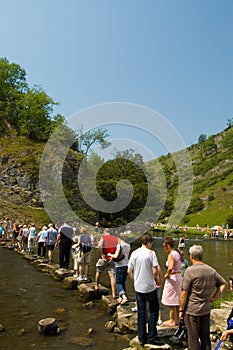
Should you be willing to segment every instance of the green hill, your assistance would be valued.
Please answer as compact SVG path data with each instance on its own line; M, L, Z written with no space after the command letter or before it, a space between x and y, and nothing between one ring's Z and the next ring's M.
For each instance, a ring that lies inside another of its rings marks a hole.
M230 127L225 130L202 141L188 148L189 153L192 161L193 175L193 192L191 202L186 214L180 225L196 226L197 223L203 228L207 223L211 226L225 224L232 221L233 213L233 148L233 128ZM176 197L176 193L178 186L176 179L176 169L171 155L159 157L159 161L167 175L167 199L165 204L165 208L160 218L162 222L170 213L169 207L173 204ZM154 161L152 161L146 166L153 167Z
M193 192L191 202L186 214L182 220L181 225L194 226L198 224L203 228L207 223L211 226L225 224L232 221L233 213L233 145L232 141L233 137L233 128L231 127L211 137L188 148L189 153L192 161L193 175ZM38 181L40 161L45 144L30 140L24 136L14 136L6 137L1 139L0 146L1 169L0 176L1 202L0 216L8 216L20 220L29 220L34 221L40 225L49 220L43 206L38 188ZM178 186L177 171L174 163L172 154L168 154L145 164L146 168L152 170L159 161L165 175L167 186L166 202L163 211L160 216L159 221L166 222L166 218L170 215L176 199ZM66 190L69 196L70 191ZM70 180L71 176L66 176Z

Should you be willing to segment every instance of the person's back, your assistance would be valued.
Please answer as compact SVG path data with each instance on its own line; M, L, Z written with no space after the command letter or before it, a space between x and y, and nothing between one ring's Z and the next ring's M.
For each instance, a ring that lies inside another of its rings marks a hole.
M51 225L47 232L47 245L55 245L58 233L56 229L52 226Z
M156 283L160 283L159 281L160 277L157 257L154 251L152 249L151 251L153 240L149 233L144 233L141 238L141 247L132 252L129 260L128 269L128 273L130 278L134 283L135 288L138 312L138 336L140 344L144 346L145 344L164 345L164 342L159 338L156 325L157 325L159 310L159 303L156 288ZM147 317L147 312L146 308L147 302L149 305L149 310L148 327L146 327Z
M135 289L137 292L146 293L153 291L156 287L152 272L153 260L155 258L150 249L146 249L142 247L139 248L132 252L130 260L134 262L134 285Z
M217 272L213 268L206 264L195 264L187 268L185 275L186 278L183 280L182 287L185 289L191 286L191 291L189 295L189 302L187 305L186 313L196 316L204 315L209 313L210 307L210 298L216 286L217 276Z
M91 239L89 234L88 233L84 233L80 235L80 251L82 251L84 253L90 252L92 247L91 244Z
M180 309L179 313L180 319L184 319L187 330L188 340L188 350L198 350L200 349L211 350L210 331L210 302L212 302L219 298L226 288L226 282L223 277L218 274L215 270L202 261L203 250L202 246L194 245L189 250L192 266L188 267L184 275L181 287L180 300Z
M102 238L102 252L105 257L106 255L106 259L109 260L110 260L109 256L108 255L109 253L113 255L116 250L116 249L118 242L118 238L114 236L110 235L103 235Z

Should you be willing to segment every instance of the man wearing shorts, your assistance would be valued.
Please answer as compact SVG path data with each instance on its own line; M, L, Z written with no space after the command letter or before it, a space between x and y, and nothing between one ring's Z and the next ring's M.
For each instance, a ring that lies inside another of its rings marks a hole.
M112 236L110 231L107 227L104 231L103 235L100 240L98 247L100 251L100 257L96 264L97 272L96 270L95 285L95 289L98 290L101 273L107 268L108 272L109 275L113 298L116 298L116 291L115 270L115 262L113 262L111 256L108 254L113 254L115 253L118 242L118 238L114 236Z

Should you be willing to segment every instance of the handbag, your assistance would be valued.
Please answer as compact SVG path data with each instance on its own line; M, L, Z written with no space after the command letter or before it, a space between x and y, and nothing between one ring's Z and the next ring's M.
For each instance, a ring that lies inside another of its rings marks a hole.
M120 249L119 254L117 258L113 258L112 261L117 262L122 261L123 260L125 256L122 250L122 248L120 244Z
M187 337L187 329L184 323L184 321L182 318L179 323L179 327L176 330L173 335L175 337L180 341L185 341Z

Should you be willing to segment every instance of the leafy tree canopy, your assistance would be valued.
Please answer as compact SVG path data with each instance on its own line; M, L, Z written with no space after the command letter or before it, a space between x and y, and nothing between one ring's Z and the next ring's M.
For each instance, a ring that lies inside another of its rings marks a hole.
M53 115L54 106L58 104L50 97L46 93L42 88L36 85L30 88L27 82L25 70L15 63L11 63L5 58L0 58L0 120L1 124L0 131L2 135L11 133L13 129L18 135L22 135L34 140L41 141L46 141L51 133L64 119L61 115Z

